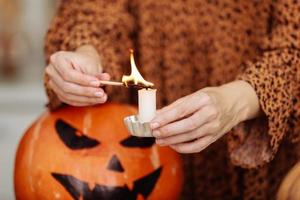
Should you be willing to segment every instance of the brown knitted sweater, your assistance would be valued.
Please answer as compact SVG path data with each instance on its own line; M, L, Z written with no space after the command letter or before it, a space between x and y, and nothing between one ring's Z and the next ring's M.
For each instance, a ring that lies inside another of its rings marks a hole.
M219 85L237 79L246 80L255 88L265 115L257 119L240 124L224 137L199 154L183 155L186 167L186 185L183 196L188 199L274 199L280 182L283 177L300 156L300 121L300 2L296 0L191 0L187 1L183 0L115 0L111 1L91 0L62 0L61 5L52 23L46 38L46 51L47 59L53 53L60 50L71 51L84 44L94 45L101 56L103 67L116 80L120 80L122 75L129 73L129 48L135 48L137 63L145 79L155 83L158 90L158 107L166 105L183 96L205 87ZM127 89L108 87L109 99L113 101L132 103L136 102L135 92ZM51 90L47 89L50 101L49 108L55 108L60 105L55 95Z

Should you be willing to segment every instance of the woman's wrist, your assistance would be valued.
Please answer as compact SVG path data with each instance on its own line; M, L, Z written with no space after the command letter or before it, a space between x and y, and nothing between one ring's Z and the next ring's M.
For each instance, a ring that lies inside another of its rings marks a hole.
M239 123L243 121L249 120L259 116L261 112L261 111L258 98L256 93L254 89L248 82L244 81L235 81L228 83L221 86L218 89L222 95L224 99L225 103L225 105L228 105L228 110L233 110L233 111L237 117L237 123Z

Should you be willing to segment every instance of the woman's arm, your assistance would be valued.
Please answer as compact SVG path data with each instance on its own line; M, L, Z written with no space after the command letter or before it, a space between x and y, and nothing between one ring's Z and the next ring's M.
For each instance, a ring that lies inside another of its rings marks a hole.
M192 153L199 152L221 137L239 123L243 121L255 118L261 113L257 96L253 88L247 82L241 81L235 81L219 87L214 87L206 88L178 100L172 104L158 111L156 116L151 125L151 128L156 129L153 134L157 139L157 143L161 145L170 145L172 148L181 153Z
M58 10L51 24L46 37L46 43L45 48L47 64L49 64L51 55L61 51L66 52L77 53L78 48L88 45L93 47L100 57L102 66L104 71L111 75L113 79L119 79L123 73L123 67L128 59L128 50L131 46L130 34L132 33L133 27L133 19L127 10L128 6L128 0L104 1L97 1L87 0L83 1L77 0L62 0ZM58 107L61 103L57 97L57 95L49 85L49 77L47 73L45 76L45 83L47 92L49 99L49 108L54 109ZM114 88L108 88L108 93L121 96L126 97L125 91L115 93Z
M234 164L249 168L260 166L272 160L276 154L284 138L291 139L295 141L300 139L299 135L300 121L300 38L300 20L299 16L300 4L291 0L281 0L277 1L273 1L272 8L273 8L272 19L273 21L271 31L265 41L266 45L263 55L256 62L247 62L246 69L237 79L247 81L254 89L257 95L261 109L264 114L255 120L240 124L230 135L228 133L230 157Z
M273 2L273 25L271 33L266 40L269 45L263 54L257 61L248 63L244 72L237 78L242 81L230 83L216 88L206 88L186 97L180 99L174 103L158 112L156 117L152 122L152 128L155 129L154 134L158 139L157 142L166 145L171 145L175 150L185 153L198 152L222 136L227 132L233 128L235 129L229 134L229 143L230 157L234 164L249 168L260 166L273 159L283 138L296 127L299 131L300 107L300 80L300 41L299 16L300 5L291 0L286 1L277 1ZM234 128L237 124L241 124L235 128Z

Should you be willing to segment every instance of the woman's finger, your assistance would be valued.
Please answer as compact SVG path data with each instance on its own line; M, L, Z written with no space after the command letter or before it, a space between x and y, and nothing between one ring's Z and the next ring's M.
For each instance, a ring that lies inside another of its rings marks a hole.
M62 79L59 73L56 69L52 64L51 64L47 66L46 71L46 72L49 76L53 83L54 83L60 88L62 88L65 81Z
M207 136L200 138L192 142L176 144L174 145L169 146L176 151L180 153L197 153L201 151L207 147L208 146L215 141L214 137L210 136Z
M107 95L106 94L101 97L97 98L81 96L69 94L64 96L66 97L65 98L69 101L71 101L83 103L88 103L90 105L105 103L107 99Z
M50 65L46 68L46 72L51 76L51 78L56 84L63 92L72 94L80 96L93 97L101 97L105 94L102 88L89 87L83 86L76 84L64 81L59 75L59 74L54 67Z
M91 104L86 103L71 101L69 101L63 98L65 97L58 95L57 95L59 99L63 102L68 104L69 105L79 107L88 106Z
M110 75L107 73L99 73L101 74L97 74L96 76L99 80L103 80L107 81L111 79Z
M189 95L188 95L181 98L177 100L171 104L157 111L157 115L161 114L162 113L170 110L176 108L179 104L183 102L187 99L192 98L198 94L194 93ZM204 95L206 95L205 93Z
M170 136L188 132L192 131L200 127L204 124L210 121L214 118L216 117L217 113L215 109L211 106L204 106L189 117L183 119L166 125L157 129L153 132L153 136L161 138L162 137L168 137Z
M72 94L79 96L92 97L103 97L105 94L104 90L101 88L87 87L79 85L72 83L65 82L62 88L64 92Z
M60 90L58 84L57 86L57 82L56 84L51 78L48 83L49 86L56 94L57 95L63 96L64 93Z
M172 109L169 109L163 112L161 112L152 120L151 125L150 125L152 129L156 129L156 128L160 127L189 115L208 103L209 101L209 96L203 93L200 93L195 95L191 95L190 97L179 103L175 106L172 106Z
M174 108L186 99L188 98L188 96L184 96L186 97L183 97L177 100L171 104L162 108L163 109L157 110L156 115L160 115L162 113L170 110Z
M74 83L79 84L85 86L89 86L98 87L100 86L100 82L96 77L85 74L74 69L72 64L71 61L67 60L63 54L64 53L57 53L52 56L51 55L50 61L51 63L55 68L63 79L63 80Z
M107 95L105 93L103 96L99 97L89 97L74 95L69 93L65 93L63 90L52 81L49 81L49 85L54 91L56 93L60 96L63 97L64 102L69 103L67 102L72 102L85 103L89 105L92 105L101 103L105 103L107 99Z
M173 145L191 141L208 135L209 134L210 134L211 129L210 131L211 124L209 123L202 126L195 130L188 132L172 136L163 138L157 138L156 141L157 144L162 146Z

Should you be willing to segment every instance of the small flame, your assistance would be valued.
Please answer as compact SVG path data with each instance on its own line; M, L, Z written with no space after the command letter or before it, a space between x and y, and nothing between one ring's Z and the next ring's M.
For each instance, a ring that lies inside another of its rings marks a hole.
M153 87L154 85L154 84L145 80L144 79L138 70L135 63L134 56L134 52L131 48L130 53L130 58L131 70L131 74L129 76L123 75L122 80L123 83L127 86L129 85L127 84L133 83L135 85L141 85L145 87Z

